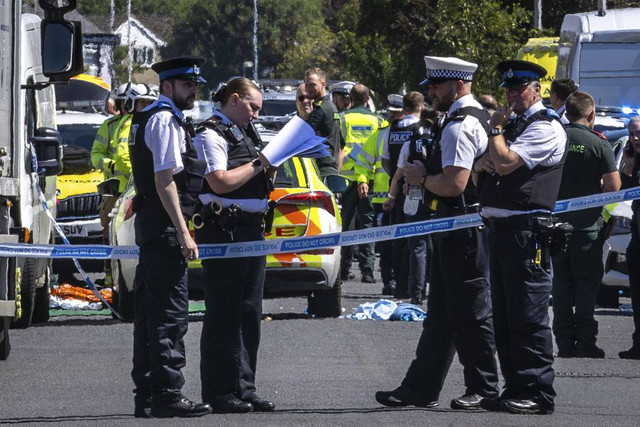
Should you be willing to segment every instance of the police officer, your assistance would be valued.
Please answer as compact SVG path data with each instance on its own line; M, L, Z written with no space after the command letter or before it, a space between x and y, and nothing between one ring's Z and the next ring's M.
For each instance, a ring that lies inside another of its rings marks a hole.
M389 187L388 200L383 203L383 209L391 214L390 219L392 224L406 223L406 219L403 211L404 195L402 190L404 181L404 171L399 165L401 151L405 143L421 137L423 132L423 128L420 122L420 117L424 104L424 97L420 92L412 91L402 96L402 111L399 117L391 122L389 130L389 135L383 147L382 160L382 165L391 177ZM394 255L393 262L393 273L396 284L393 293L394 297L400 299L409 298L408 281L408 269L409 257L406 239L396 239L392 242Z
M640 360L640 228L639 224L640 198L632 202L631 238L626 251L626 259L629 276L629 282L631 301L633 311L634 329L632 337L632 345L629 349L619 352L619 358L624 359ZM632 188L640 185L640 116L634 116L627 125L629 136L623 152L624 166L620 172L622 184L622 188Z
M392 391L376 393L376 401L387 406L406 406L433 407L438 405L438 399L456 350L464 369L466 392L460 397L452 400L450 406L455 409L479 409L481 398L498 396L498 383L488 274L487 229L463 229L434 235L434 248L431 264L431 280L427 312L415 359L411 364L400 387ZM457 58L426 56L425 60L427 68L427 79L423 83L429 85L429 93L437 110L447 112L446 118L433 133L433 148L425 162L416 161L406 167L405 175L408 185L418 185L426 189L438 217L451 217L471 212L477 199L470 177L470 171L474 162L486 150L488 114L471 95L472 77L478 65Z
M330 92L332 101L335 105L338 111L338 112L342 112L352 107L350 92L353 87L356 83L349 81L342 81L333 84L329 86L329 92Z
M201 217L207 219L207 207L214 203L218 212L205 221L204 226L196 231L197 243L225 243L263 240L263 221L268 209L268 196L272 188L271 177L267 175L268 161L261 153L263 144L251 122L257 118L262 105L261 90L247 78L233 78L212 97L222 108L201 125L196 141L199 157L206 161L206 183L201 200L204 206ZM201 375L203 400L210 403L215 413L241 413L253 411L274 411L274 404L256 395L255 376L259 343L266 256L203 260L202 280L205 287L205 303L206 309L201 338Z
M500 109L491 117L488 154L475 164L474 170L483 172L479 178L481 212L491 230L491 280L496 344L505 387L499 399L484 399L483 404L486 409L528 414L541 414L554 412L554 393L553 346L548 312L551 281L545 256L547 249L542 247L538 232L544 228L555 205L562 175L566 141L566 134L556 113L543 107L540 94L540 80L547 72L538 65L527 61L513 60L499 63L498 70L503 80L501 86L505 88L508 107ZM508 123L512 111L519 117Z
M159 99L133 118L130 136L130 153L137 194L134 199L136 243L140 249L139 263L136 270L135 283L134 348L132 376L135 386L135 417L146 417L148 406L152 417L188 417L205 415L211 412L210 405L192 402L180 392L185 380L181 371L186 364L184 339L188 326L187 261L197 259L198 249L189 232L185 218L191 216L201 189L204 172L204 162L198 161L189 133L186 129L182 110L193 108L198 85L206 81L199 75L199 68L205 59L200 57L179 57L153 64L152 69L160 75L160 94Z
M358 153L362 150L362 146L369 137L380 128L388 126L386 120L372 112L366 106L370 99L370 91L364 84L356 84L351 89L350 96L352 107L340 114L341 131L345 141L344 154L340 174L349 181L349 185L342 195L341 202L341 208L343 231L348 230L355 215L357 215L356 228L360 229L374 227L374 212L372 204L363 186L359 185L355 171L355 166ZM357 256L361 273L361 281L365 283L375 283L373 272L375 260L375 252L373 243L357 245ZM348 279L352 258L353 246L342 246L341 273L343 281ZM367 182L373 177L372 173L367 173Z
M562 214L559 217L573 226L573 230L567 252L553 257L553 278L552 287L554 319L552 328L557 344L559 357L578 357L605 358L605 351L596 345L598 323L594 318L597 290L603 274L603 240L601 234L603 222L602 208L595 208ZM575 91L566 100L566 116L570 123L565 126L569 143L567 157L564 165L562 179L558 197L561 200L620 190L620 179L611 145L605 138L592 130L595 119L595 101L588 93Z
M342 150L344 147L344 140L341 135L339 123L339 114L334 103L329 99L325 98L326 94L326 73L319 68L315 67L305 70L305 86L307 93L313 100L313 110L307 120L309 124L315 131L317 135L327 138L326 142L330 155L315 160L322 179L332 175L337 175L341 165Z

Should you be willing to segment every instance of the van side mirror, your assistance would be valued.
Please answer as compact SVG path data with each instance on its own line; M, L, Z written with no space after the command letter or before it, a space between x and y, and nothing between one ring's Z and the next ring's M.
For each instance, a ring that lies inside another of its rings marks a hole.
M71 77L84 71L84 64L83 59L81 25L79 22L43 20L41 26L41 35L42 39L41 52L43 64L43 74L53 82L67 81Z
M32 141L37 157L37 171L44 170L44 176L52 176L57 175L62 172L62 138L59 131L51 128L41 127L36 130Z

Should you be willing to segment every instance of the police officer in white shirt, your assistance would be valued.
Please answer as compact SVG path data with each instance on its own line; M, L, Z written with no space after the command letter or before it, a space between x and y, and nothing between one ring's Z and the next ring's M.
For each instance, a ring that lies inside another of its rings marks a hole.
M482 398L495 398L498 394L498 382L488 273L489 269L487 229L475 228L433 234L434 248L430 263L431 277L426 317L414 360L411 364L400 387L392 391L376 393L376 401L387 406L437 407L440 392L456 351L464 368L465 393L449 403L453 409L478 410ZM472 78L478 65L457 58L426 56L427 78L423 83L427 85L436 110L448 112L446 118L432 129L432 141L416 145L410 149L409 162L405 168L405 179L410 186L418 186L423 189L427 203L439 218L456 216L477 211L477 196L469 175L475 160L483 154L487 147L488 114L471 94Z
M497 68L503 79L501 86L505 88L508 107L499 110L492 116L488 152L474 167L474 171L480 171L478 186L480 194L481 213L491 230L491 280L496 344L505 386L500 398L482 401L485 409L527 414L545 414L553 412L555 399L552 337L548 314L551 283L548 250L541 237L541 232L547 232L559 189L566 149L566 134L555 110L544 108L540 94L540 79L546 75L546 70L535 63L518 60L500 62ZM512 112L518 116L516 120L508 121Z

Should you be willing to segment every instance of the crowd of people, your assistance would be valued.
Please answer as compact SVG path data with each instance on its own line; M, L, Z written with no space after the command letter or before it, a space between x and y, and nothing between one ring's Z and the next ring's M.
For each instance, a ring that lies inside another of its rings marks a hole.
M552 214L556 200L607 192L638 185L640 145L640 118L631 119L623 169L618 171L611 144L594 130L595 101L569 80L553 81L549 109L542 104L540 81L547 72L536 64L516 59L498 64L507 103L501 107L491 95L473 96L472 85L478 65L457 58L425 56L427 78L421 83L431 102L420 91L390 95L385 117L371 111L371 92L365 84L345 81L328 86L325 71L310 67L296 91L296 112L325 140L329 155L315 160L320 174L331 190L337 176L347 184L340 197L343 230L480 213L483 226L428 235L342 248L341 279L356 279L349 269L355 257L364 283L373 283L376 251L379 255L383 294L421 305L425 299L428 313L414 358L398 388L376 393L375 399L384 406L437 407L444 382L456 352L463 367L465 390L449 404L453 409L502 411L529 414L546 414L554 412L554 356L602 358L605 352L596 345L598 325L594 317L596 293L602 273L603 219L599 207L556 216ZM135 417L181 417L274 410L275 404L257 395L255 377L260 336L265 256L202 261L206 311L201 340L202 404L183 396L184 338L188 327L187 262L198 258L198 244L263 240L264 218L273 207L267 202L276 170L260 152L264 145L252 124L262 107L261 89L247 78L233 78L212 95L219 108L194 130L182 112L193 107L198 86L205 82L200 73L203 57L172 58L152 65L160 80L159 94L141 84L119 88L116 107L123 113L107 120L98 133L92 154L94 165L116 180L109 197L116 198L132 172L138 193L134 200L136 242L141 251L135 282L134 351ZM640 256L636 213L627 256L636 329L631 349L620 353L621 358L640 359L640 274L632 262ZM192 238L185 220L199 211L205 223ZM111 198L105 197L101 213L110 211ZM552 294L554 318L550 325L549 302ZM497 355L503 383L500 391ZM554 335L558 351L553 354Z

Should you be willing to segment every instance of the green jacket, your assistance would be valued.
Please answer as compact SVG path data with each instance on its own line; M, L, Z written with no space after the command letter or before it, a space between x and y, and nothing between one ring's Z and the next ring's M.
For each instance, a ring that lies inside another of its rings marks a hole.
M371 134L361 147L361 150L358 152L354 167L355 177L358 183L368 183L373 175L374 186L373 184L373 196L372 203L383 203L387 200L387 196L389 189L390 177L382 166L382 158L383 146L389 135L390 127L384 127Z
M340 117L341 133L345 140L344 155L345 155L340 173L344 177L353 180L355 176L354 168L358 154L362 146L368 138L380 128L388 126L386 120L372 112L367 108L363 106L358 106L340 113Z

